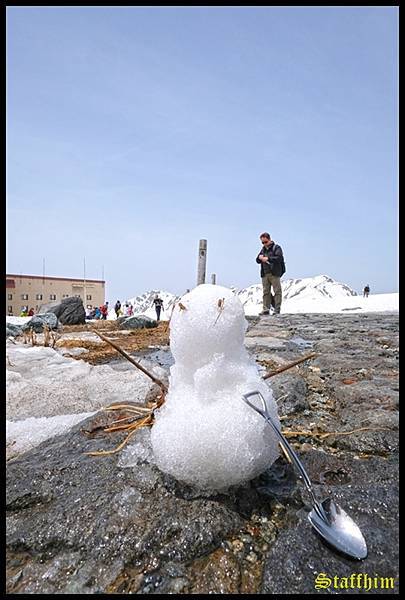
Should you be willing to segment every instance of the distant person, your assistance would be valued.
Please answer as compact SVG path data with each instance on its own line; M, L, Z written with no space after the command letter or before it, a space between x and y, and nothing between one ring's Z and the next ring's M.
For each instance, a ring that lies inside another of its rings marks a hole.
M133 306L131 303L129 304L128 315L131 316L133 315Z
M370 288L368 284L364 287L363 293L363 297L368 297L370 292Z
M95 312L94 318L98 320L99 319L102 317L102 313L100 307L96 307Z
M108 315L108 302L107 302L100 307L101 313L101 319L106 320Z
M153 304L154 304L157 317L157 321L161 320L160 319L160 316L161 310L165 310L163 308L163 301L156 293L154 300L153 299Z
M261 269L260 274L262 279L263 291L263 309L260 315L269 315L272 304L272 288L274 293L274 297L273 314L280 314L282 298L281 277L285 271L285 266L282 248L272 240L269 233L265 232L259 236L263 246L256 259L256 262L261 265Z
M31 307L28 313L28 316L34 316L34 309L32 308Z
M20 315L20 317L24 317L28 316L28 308L24 307L21 312Z
M130 316L129 313L129 304L127 303L125 304L124 315L126 316Z
M114 308L116 315L116 317L117 319L120 315L121 311L121 304L119 300L118 299L114 307Z

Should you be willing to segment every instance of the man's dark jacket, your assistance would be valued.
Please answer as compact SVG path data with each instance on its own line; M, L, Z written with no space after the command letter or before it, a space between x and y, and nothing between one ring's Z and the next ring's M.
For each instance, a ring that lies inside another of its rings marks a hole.
M273 241L267 249L264 245L256 258L256 262L261 265L261 277L264 277L264 275L270 273L276 276L280 277L281 275L282 267L281 266L283 258L283 253L281 247ZM259 255L263 255L268 256L269 262L263 262L259 259Z

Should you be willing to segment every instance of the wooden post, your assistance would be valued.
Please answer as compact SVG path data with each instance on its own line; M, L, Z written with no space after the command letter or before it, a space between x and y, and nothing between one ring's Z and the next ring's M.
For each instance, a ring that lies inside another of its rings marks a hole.
M214 286L216 283L216 274L212 274L211 277L211 282Z
M83 304L85 311L87 306L86 291L86 265L85 258L84 256L83 263Z
M197 285L203 284L205 283L206 269L207 244L207 240L203 239L199 241L198 266Z

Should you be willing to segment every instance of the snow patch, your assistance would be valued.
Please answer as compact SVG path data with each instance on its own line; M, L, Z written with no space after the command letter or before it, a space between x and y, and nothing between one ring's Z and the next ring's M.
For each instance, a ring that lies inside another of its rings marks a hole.
M94 414L95 413L80 413L76 414L61 415L47 418L47 417L36 418L32 417L19 421L6 421L6 440L7 458L9 459L24 453L39 445L39 444L48 439L66 432L78 423Z
M95 411L114 402L143 402L147 393L153 385L150 379L138 370L117 371L109 365L91 365L83 361L63 356L60 352L49 347L29 346L19 343L7 344L6 379L7 385L6 404L7 418L11 420L23 419L29 417L47 417L68 414ZM162 370L157 367L151 371L158 377Z

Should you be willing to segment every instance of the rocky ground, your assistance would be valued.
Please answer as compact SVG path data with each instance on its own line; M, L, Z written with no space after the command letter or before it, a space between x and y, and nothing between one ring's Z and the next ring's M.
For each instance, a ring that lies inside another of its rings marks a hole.
M82 360L94 365L108 362L117 358L117 351L98 336L97 332L101 333L120 346L124 350L128 352L138 352L158 345L167 346L169 339L169 331L168 322L159 322L156 328L150 329L121 329L119 323L115 320L95 320L84 325L64 325L60 330L53 332L48 345L56 349L62 349L65 355ZM34 345L44 346L44 333L36 333L33 340L30 335L20 336L19 340L31 345L34 340ZM80 353L76 352L80 348Z
M148 429L141 430L123 452L99 458L83 454L87 451L112 448L124 438L122 433L107 434L97 427L97 416L75 426L70 432L47 441L24 455L7 462L7 593L385 593L379 578L395 578L394 592L398 592L398 314L372 313L360 315L320 314L251 318L245 344L263 369L271 371L314 351L317 357L267 380L278 400L283 430L297 449L320 497L332 495L359 525L368 543L369 556L360 563L337 554L325 546L311 528L306 516L310 507L307 492L284 457L255 480L221 495L207 496L161 473L154 464ZM358 573L368 574L379 586L372 590L336 588L315 589L315 579L320 572L339 579ZM163 365L170 365L169 350L164 348L155 356Z

